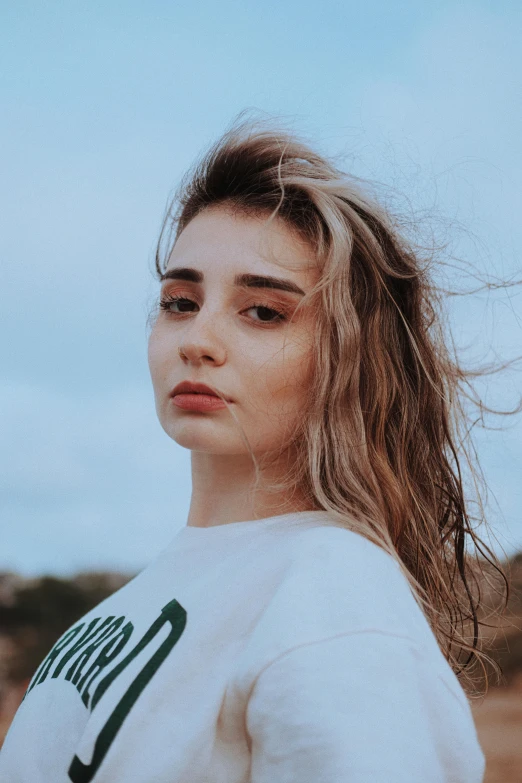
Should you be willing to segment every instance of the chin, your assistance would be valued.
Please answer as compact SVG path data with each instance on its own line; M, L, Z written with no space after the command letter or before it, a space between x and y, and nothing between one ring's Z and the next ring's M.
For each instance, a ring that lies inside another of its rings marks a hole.
M199 421L186 423L182 426L171 425L164 428L166 434L180 446L187 449L197 451L218 454L237 453L238 449L245 450L243 445L233 442L228 442L227 438L223 437L223 432L210 432L208 423L201 420Z

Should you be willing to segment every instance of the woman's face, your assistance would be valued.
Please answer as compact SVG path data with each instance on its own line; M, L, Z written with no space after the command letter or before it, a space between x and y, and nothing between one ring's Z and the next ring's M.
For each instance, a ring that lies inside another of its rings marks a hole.
M237 276L246 275L283 279L307 293L317 280L318 274L311 249L296 237L281 219L277 218L268 226L264 225L266 218L234 215L223 207L211 207L195 217L181 233L170 256L160 292L160 308L149 339L148 358L159 420L166 433L181 446L192 450L228 455L249 453L240 432L227 407L207 412L185 410L175 405L170 393L182 381L205 383L218 390L230 401L255 454L273 451L291 441L305 402L310 382L313 318L309 308L303 308L290 324L287 322L303 295L270 287L238 285ZM174 269L190 270L199 282L178 278ZM271 256L284 264L284 268L270 261ZM171 301L180 296L181 302Z

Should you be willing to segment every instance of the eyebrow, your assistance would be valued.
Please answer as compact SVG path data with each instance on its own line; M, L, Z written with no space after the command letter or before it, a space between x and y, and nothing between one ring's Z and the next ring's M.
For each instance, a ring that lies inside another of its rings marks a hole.
M234 285L241 288L267 288L280 290L298 294L304 296L305 292L301 288L291 281L287 279L245 273L234 276ZM168 270L160 276L160 282L171 279L183 280L200 284L204 281L204 276L202 272L191 268L180 267Z

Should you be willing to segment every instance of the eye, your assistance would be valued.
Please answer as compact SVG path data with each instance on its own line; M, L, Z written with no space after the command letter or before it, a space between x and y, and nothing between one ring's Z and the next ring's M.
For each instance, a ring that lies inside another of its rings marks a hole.
M286 320L286 316L285 314L266 305L262 304L252 304L246 311L256 309L261 311L260 316L260 321L264 323L270 323L282 321ZM264 317L268 315L268 319ZM272 317L269 315L272 314Z
M171 314L180 314L171 309L171 305L183 302L185 303L194 304L190 299L183 297L167 295L160 299L159 304L160 308Z
M256 310L260 311L257 318L251 319L258 323L265 324L270 324L284 321L288 318L285 313L269 306L264 303L254 303L243 311ZM185 309L176 311L172 306L178 306L182 309L198 303L186 297L182 297L168 294L161 298L159 304L160 308L170 315L177 316L188 314L194 311Z

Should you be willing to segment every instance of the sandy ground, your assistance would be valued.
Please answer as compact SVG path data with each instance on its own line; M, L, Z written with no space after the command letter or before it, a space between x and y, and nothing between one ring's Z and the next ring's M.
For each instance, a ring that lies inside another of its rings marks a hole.
M509 688L490 687L489 691L482 701L472 702L471 707L480 743L486 757L486 771L484 783L522 783L522 676Z

